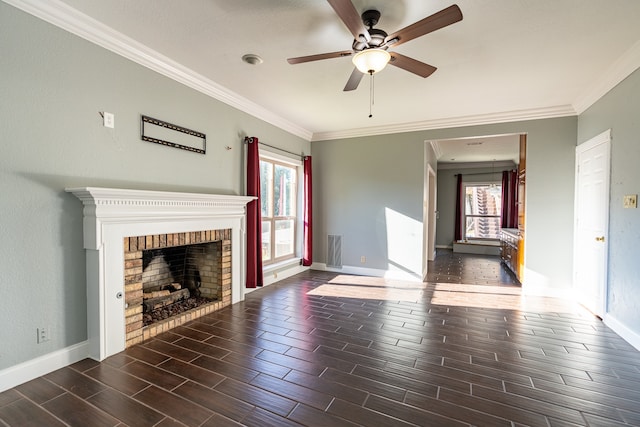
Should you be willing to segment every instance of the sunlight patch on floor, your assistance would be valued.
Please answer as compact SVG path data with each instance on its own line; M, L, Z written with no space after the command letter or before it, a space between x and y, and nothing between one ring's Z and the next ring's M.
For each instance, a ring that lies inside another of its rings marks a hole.
M518 286L503 286L481 285L470 284L452 283L436 283L434 289L438 291L465 292L476 293L495 294L518 295L522 295L522 289Z
M337 297L391 301L418 302L423 299L423 290L417 289L408 289L390 288L374 286L367 286L363 284L354 285L334 284L323 284L307 293L311 295Z
M307 293L311 295L378 300L389 301L418 302L424 299L424 291L427 287L427 284L416 281L397 280L386 278L362 276L338 275L327 283L323 284Z
M404 280L380 277L362 276L339 275L328 282L334 284L341 284L363 286L380 286L394 288L407 288L426 289L427 284L417 280Z
M436 305L466 307L485 308L511 310L562 313L572 313L591 316L589 312L577 303L559 298L523 295L521 288L513 286L495 286L449 283L437 283L432 285L435 289L431 298L431 303Z
M488 293L472 292L444 291L434 291L433 295L431 299L431 303L437 305L467 307L503 309L517 310L522 308L522 295L515 295Z

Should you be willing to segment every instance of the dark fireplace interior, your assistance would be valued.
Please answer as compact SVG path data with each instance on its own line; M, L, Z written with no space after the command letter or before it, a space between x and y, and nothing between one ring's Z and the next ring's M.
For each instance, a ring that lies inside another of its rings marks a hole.
M209 302L221 299L220 271L221 241L145 250L142 251L143 322L144 326L166 319Z

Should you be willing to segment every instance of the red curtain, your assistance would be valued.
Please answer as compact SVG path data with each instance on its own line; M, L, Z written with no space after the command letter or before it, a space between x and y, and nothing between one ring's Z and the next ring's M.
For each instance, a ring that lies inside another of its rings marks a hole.
M312 160L311 156L305 156L303 162L303 172L304 176L303 187L304 194L303 207L303 247L302 266L310 266L312 263Z
M463 215L462 208L463 187L462 174L458 174L457 177L456 205L455 212L455 224L454 241L459 241L463 239L462 230Z
M502 176L502 199L501 222L501 228L518 228L518 209L517 202L518 179L516 171L503 171Z
M260 177L260 162L258 144L258 138L253 137L244 139L247 143L247 196L256 196L259 198L248 203L247 208L247 247L246 270L246 288L254 288L263 285L261 227Z

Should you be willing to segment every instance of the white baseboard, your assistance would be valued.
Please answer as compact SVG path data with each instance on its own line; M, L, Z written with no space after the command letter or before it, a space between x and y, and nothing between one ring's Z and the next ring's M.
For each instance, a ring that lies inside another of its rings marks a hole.
M325 263L313 263L311 267L312 269L339 273L358 275L366 276L379 277L383 277L386 271L384 270L367 268L351 266L344 266L341 268L328 267Z
M572 289L562 288L556 288L549 286L537 286L526 282L526 275L525 277L525 281L522 285L522 291L523 295L534 296L548 297L557 298L565 300L575 301Z
M420 275L416 273L414 274L408 272L397 270L387 270L367 268L352 266L344 266L341 268L335 268L329 267L324 263L313 263L311 269L323 271L364 276L379 277L401 280L418 281L422 281Z
M0 392L4 391L69 365L75 363L88 357L89 353L88 341L85 341L62 349L19 364L0 371Z
M619 335L626 341L634 347L640 351L640 334L634 331L610 314L605 314L603 321L606 325Z
M266 286L277 282L283 280L292 276L310 269L310 267L297 264L280 270L274 271L265 271L263 274L263 285Z
M277 268L265 269L263 272L263 287L265 287L310 269L311 267L300 265L299 259L296 261ZM256 288L245 288L243 291L244 295L248 294L256 290L261 289L260 287Z
M448 249L452 250L453 248L453 246L451 245L435 245L436 249Z

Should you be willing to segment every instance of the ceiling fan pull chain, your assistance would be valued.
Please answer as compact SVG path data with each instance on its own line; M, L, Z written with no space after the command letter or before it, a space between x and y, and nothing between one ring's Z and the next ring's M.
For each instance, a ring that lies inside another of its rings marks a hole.
M369 118L372 118L372 107L374 103L374 73L370 73L370 111Z

